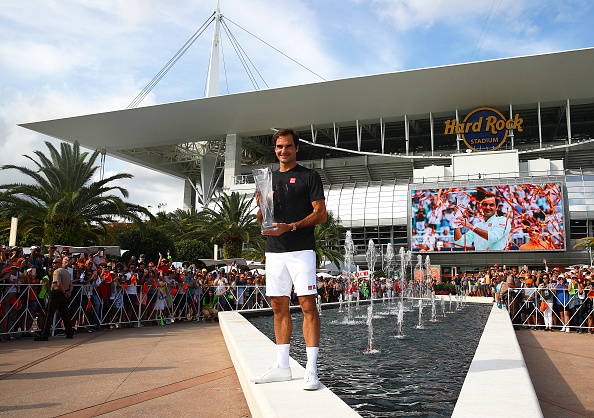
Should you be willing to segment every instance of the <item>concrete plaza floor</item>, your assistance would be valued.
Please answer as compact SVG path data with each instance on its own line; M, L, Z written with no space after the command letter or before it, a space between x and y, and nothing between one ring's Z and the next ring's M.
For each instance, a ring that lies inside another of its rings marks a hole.
M516 336L520 345L544 418L554 418L594 417L594 335L559 332L532 331L523 329L516 331Z
M166 416L184 417L203 416L246 417L251 416L218 323L191 323L76 334L73 340L58 337L50 338L50 342L36 342L26 339L0 343L0 416L72 417L111 416ZM519 330L516 334L538 397L544 417L594 417L594 390L592 386L592 377L594 373L594 335L554 332ZM486 398L476 402L496 402L496 394L487 394ZM510 411L502 411L503 416L514 416Z
M73 340L55 336L47 342L35 342L30 339L0 342L0 416L70 417L123 416L193 417L200 416L249 417L250 413L230 358L218 323L185 322L171 325L120 329L90 333L76 333Z

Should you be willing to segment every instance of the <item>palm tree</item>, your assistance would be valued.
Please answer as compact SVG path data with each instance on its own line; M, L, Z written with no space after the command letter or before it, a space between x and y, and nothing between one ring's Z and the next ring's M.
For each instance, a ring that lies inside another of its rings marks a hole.
M110 193L116 191L125 198L129 196L127 190L119 186L108 185L117 180L132 178L132 174L122 173L97 181L91 181L98 168L95 163L101 151L97 150L91 154L80 151L79 143L70 144L62 143L59 151L49 142L45 142L49 152L49 156L40 151L34 152L38 159L24 155L36 165L36 169L13 165L2 165L1 170L14 169L34 180L31 184L17 183L0 185L0 212L6 216L19 216L19 228L22 232L37 235L47 244L55 244L82 245L96 242L105 231L106 224L118 219L142 223L141 216L153 217L144 207L126 202L120 197Z
M578 240L578 243L573 247L576 248L585 248L588 252L590 259L591 264L592 262L592 255L594 248L594 237L586 237Z
M340 224L340 220L334 217L332 212L328 210L326 222L316 225L314 230L315 238L316 266L320 268L324 259L325 258L339 267L339 261L343 261L344 257L339 250L339 240L344 236L345 228Z
M251 205L253 198L249 198L245 195L241 196L237 191L230 194L232 195L222 194L215 204L215 209L207 208L203 209L193 221L193 227L187 235L206 236L210 236L212 242L223 241L223 254L225 258L239 258L242 254L243 243L248 243L259 240L260 234L260 226L255 214L252 211Z
M243 257L249 260L259 261L261 263L265 261L265 255L267 242L265 236L260 235L257 238L253 237L248 248L243 251Z
M187 239L195 238L191 232L192 225L196 223L200 218L199 212L197 212L194 208L189 211L181 209L176 209L176 210L165 215L164 212L159 212L156 226L161 230L173 238L176 239L182 238Z
M579 239L576 245L574 245L574 248L579 248L583 247L588 248L594 248L594 237L587 237Z

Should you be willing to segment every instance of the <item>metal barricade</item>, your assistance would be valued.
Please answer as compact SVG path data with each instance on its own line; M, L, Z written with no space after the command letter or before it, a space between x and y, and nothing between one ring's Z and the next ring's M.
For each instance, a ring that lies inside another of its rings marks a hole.
M0 283L0 340L4 340L25 334L26 337L34 330L39 330L38 321L39 317L43 318L46 311L46 300L38 296L41 289L42 284L4 283Z
M500 295L502 305L507 309L514 326L536 329L550 328L568 332L594 332L594 306L592 293L586 294L584 298L580 298L578 292L571 293L550 288L551 297L545 300L541 295L540 289L535 289L533 302L529 300L522 288L510 289Z
M90 332L101 329L163 325L169 324L173 322L198 321L202 318L202 299L211 287L215 292L221 288L169 282L165 287L135 285L136 292L120 285L96 286L89 284L73 284L73 291L68 301L73 325L77 332ZM22 337L32 337L34 333L41 333L45 324L50 291L46 290L46 297L39 297L43 284L10 284L0 283L0 340ZM270 301L265 294L265 286L253 285L232 285L217 300L214 306L217 311L228 310L240 310L271 308ZM57 311L51 319L50 335L65 332L62 319Z

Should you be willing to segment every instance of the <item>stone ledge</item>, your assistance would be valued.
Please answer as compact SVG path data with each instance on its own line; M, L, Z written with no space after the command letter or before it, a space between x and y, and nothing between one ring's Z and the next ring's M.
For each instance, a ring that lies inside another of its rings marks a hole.
M355 417L360 416L336 395L323 385L316 391L303 391L302 382L305 369L291 357L290 362L293 377L292 381L257 385L249 381L249 377L262 373L276 360L276 346L239 313L235 311L219 312L220 326L247 402L253 417L303 417L312 416L333 418L338 417Z
M509 316L505 309L498 309L494 304L466 377L452 415L452 418L510 416L527 417L543 417L540 406Z

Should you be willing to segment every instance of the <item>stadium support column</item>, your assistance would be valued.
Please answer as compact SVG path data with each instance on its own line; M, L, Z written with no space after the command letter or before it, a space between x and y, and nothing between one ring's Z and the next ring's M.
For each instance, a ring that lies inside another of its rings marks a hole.
M456 135L457 153L460 153L460 142L462 139L460 134L458 132ZM459 113L457 108L456 110L456 124L457 126L460 122Z
M191 210L196 208L196 191L190 179L186 179L184 185L183 208L184 211L190 212Z
M514 133L513 129L509 129L508 134L509 138L510 136L512 149L514 149ZM510 119L513 119L513 112L512 105L511 103L509 107Z
M409 124L408 117L405 113L404 118L405 138L405 144L406 154L408 157L409 153L410 144L409 131Z
M236 134L228 134L226 137L225 160L224 175L224 187L226 190L235 184L235 176L240 175L241 171L242 145L242 137Z
M431 148L431 156L435 155L434 154L434 121L433 116L431 111L429 115L430 117L430 130Z
M542 103L538 102L538 109L537 107L538 113L538 120L539 138L539 146L542 150L543 145L542 142L542 132L541 113L541 104Z
M566 117L567 131L568 143L571 144L572 142L571 124L570 109L570 101L571 100L567 99L566 110Z

